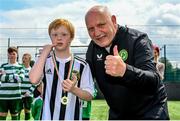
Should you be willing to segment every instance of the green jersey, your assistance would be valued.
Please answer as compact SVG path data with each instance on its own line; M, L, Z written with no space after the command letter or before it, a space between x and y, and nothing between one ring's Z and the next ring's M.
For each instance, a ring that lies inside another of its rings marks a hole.
M83 101L83 118L90 118L91 110L91 101Z
M39 97L35 98L32 104L32 110L31 108L32 115L35 121L36 120L40 120L40 116L43 103L42 97L41 96L37 96Z
M22 80L21 85L22 97L25 97L24 95L25 93L29 95L27 96L26 97L33 97L33 92L35 88L35 84L34 86L30 81L29 77L29 73L31 69L31 67L27 68L24 68L25 72L25 77L23 81Z
M86 118L90 118L91 112L91 101L83 101L83 113L82 117L88 119ZM93 98L95 98L97 95L97 90L95 89L93 94Z
M1 81L0 90L0 100L9 100L20 99L22 98L21 95L20 85L24 78L24 71L23 66L16 62L15 64L10 64L8 63L2 64L0 68L1 72L5 72L0 74L0 83Z

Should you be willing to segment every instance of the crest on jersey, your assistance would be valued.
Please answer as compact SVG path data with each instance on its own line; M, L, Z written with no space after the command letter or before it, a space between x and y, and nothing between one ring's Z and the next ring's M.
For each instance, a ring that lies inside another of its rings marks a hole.
M119 53L119 54L123 61L126 61L128 57L128 53L126 49L122 49Z

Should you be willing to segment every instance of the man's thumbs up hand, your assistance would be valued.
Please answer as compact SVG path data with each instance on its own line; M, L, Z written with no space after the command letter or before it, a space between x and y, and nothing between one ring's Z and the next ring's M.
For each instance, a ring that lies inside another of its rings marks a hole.
M115 45L113 49L113 55L115 56L119 56L117 45Z
M113 49L113 55L110 55L106 56L105 65L105 69L106 73L112 76L119 77L117 76L121 77L123 76L126 70L126 65L122 59L119 55L118 48L116 44Z

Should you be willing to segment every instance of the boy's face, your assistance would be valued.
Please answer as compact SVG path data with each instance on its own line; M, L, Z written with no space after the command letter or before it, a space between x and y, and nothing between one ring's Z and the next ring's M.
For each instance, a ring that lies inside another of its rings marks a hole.
M23 64L29 64L30 63L30 59L28 55L24 55L22 59Z
M14 50L13 52L8 53L8 59L9 59L11 63L15 63L17 60L17 54Z
M55 48L60 51L64 51L68 49L72 40L71 35L70 37L70 32L68 30L65 26L61 26L56 29L52 29L51 32L50 36L52 43L56 45Z

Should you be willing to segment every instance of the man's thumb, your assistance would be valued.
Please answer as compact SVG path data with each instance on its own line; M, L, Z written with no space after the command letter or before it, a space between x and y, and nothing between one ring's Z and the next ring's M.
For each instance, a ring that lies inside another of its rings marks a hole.
M118 49L117 45L115 45L113 49L113 55L115 56L119 56Z

